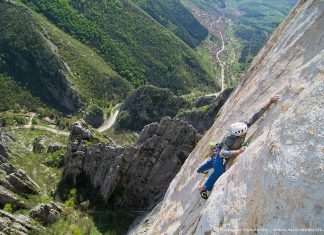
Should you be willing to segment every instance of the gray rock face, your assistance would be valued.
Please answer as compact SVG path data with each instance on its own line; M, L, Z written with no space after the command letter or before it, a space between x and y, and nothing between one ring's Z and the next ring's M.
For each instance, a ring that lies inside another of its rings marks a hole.
M37 227L33 225L31 218L22 215L16 216L13 215L2 210L0 210L0 235L2 231L5 235L20 235L35 234L35 233L40 231L40 228Z
M99 107L95 105L93 106L91 106L87 112L84 117L84 119L86 122L87 123L95 128L97 128L101 126L104 122L104 114L103 110Z
M47 153L53 153L62 149L62 145L58 143L49 143L48 146Z
M6 146L3 142L0 142L0 155L1 155L7 158L9 157L8 150Z
M184 107L189 105L185 99L180 97L175 96L172 92L167 89L160 88L152 86L144 86L135 91L131 96L129 96L122 107L117 120L116 126L116 130L121 130L125 129L128 130L141 131L145 125L154 122L159 122L163 117L168 116L173 117L177 114L178 110Z
M199 133L203 133L209 129L213 124L221 108L224 104L234 89L226 89L216 97L212 96L201 97L196 100L192 105L192 110L179 113L176 117L189 123L195 127L199 132Z
M46 137L44 136L38 136L40 137L36 137L33 143L33 151L34 153L38 153L45 152L46 150Z
M11 204L15 208L24 208L26 207L25 203L18 199L17 194L21 196L32 194L36 194L38 191L38 187L36 183L22 170L18 170L9 162L8 157L8 153L9 151L5 145L3 145L5 151L0 153L0 205L1 209L5 204ZM13 137L8 135L4 132L0 130L0 138L3 144L15 140ZM3 152L5 155L3 156Z
M47 225L52 224L59 220L63 209L53 202L52 202L48 204L41 204L36 207L30 211L30 216L35 219L41 222L43 225Z
M23 196L31 194L37 194L39 190L39 186L22 170L21 169L17 169L11 164L3 157L0 156L0 185L9 190L19 195Z
M0 184L0 204L1 208L6 204L10 204L15 208L26 208L26 204L22 201L17 198L16 195L2 186Z
M10 142L15 141L15 139L14 137L7 134L1 129L0 130L0 155L1 155L6 158L10 157L9 156L10 151L7 146Z
M75 186L89 182L91 187L97 190L98 194L105 202L112 201L115 205L143 209L154 205L160 200L169 184L201 137L198 133L195 128L180 120L166 117L159 123L153 123L146 126L141 134L137 144L130 147L117 147L102 143L96 144L90 147L86 147L84 139L82 138L83 134L87 130L80 131L79 123L75 125L76 130L72 130L70 137L70 143L68 147L68 155L64 163L63 182L70 182Z

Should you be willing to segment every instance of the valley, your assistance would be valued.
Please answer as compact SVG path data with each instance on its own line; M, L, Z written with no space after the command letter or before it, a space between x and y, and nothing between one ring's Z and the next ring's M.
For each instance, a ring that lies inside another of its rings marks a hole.
M258 52L271 34L272 30L277 26L297 1L289 1L285 2L279 1L275 1L270 5L261 1L256 0L238 1L219 1L209 0L205 1L195 0L182 0L185 6L192 11L193 15L197 18L199 22L207 28L211 36L202 43L201 47L210 54L210 60L214 63L215 67L213 74L220 81L224 81L227 87L234 87L239 81L244 72L254 57ZM220 62L219 55L220 57L223 62ZM223 41L225 45L223 50ZM251 5L251 9L247 7Z

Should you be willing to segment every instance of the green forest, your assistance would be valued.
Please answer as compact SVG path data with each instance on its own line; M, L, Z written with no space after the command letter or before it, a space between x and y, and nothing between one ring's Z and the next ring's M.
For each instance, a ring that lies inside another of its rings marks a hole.
M104 108L122 102L133 89L146 84L152 84L156 86L168 88L177 94L185 94L195 90L207 92L211 90L217 90L219 86L208 72L204 63L192 48L175 35L172 29L161 25L135 3L130 1L50 1L44 0L38 1L24 0L16 3L6 2L0 2L1 19L0 52L0 72L6 80L28 93L38 101L64 112L75 112L84 106L94 103ZM170 19L175 25L179 25L179 34L191 35L192 46L197 45L206 35L206 30L186 11L185 19ZM21 106L26 106L22 96L14 100ZM185 24L187 18L191 20L192 24ZM32 108L33 101L26 108Z

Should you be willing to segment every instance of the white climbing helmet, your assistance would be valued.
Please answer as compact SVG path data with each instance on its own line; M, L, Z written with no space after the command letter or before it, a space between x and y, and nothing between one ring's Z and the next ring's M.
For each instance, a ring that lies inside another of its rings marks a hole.
M248 129L247 125L245 123L239 122L237 123L235 123L231 125L229 131L230 129L230 134L232 134L238 137L240 137L246 134Z

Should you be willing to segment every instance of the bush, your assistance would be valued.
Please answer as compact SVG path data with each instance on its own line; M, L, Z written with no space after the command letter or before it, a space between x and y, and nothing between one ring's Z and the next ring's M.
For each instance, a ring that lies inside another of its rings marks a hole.
M76 202L76 198L77 190L74 188L73 187L70 191L69 197L65 202L64 204L69 207L75 207Z
M82 235L82 232L79 226L75 224L72 224L69 229L69 232L73 235Z
M26 117L17 115L14 115L14 118L17 124L20 125L26 125L28 121L27 121Z
M4 211L10 213L12 213L13 209L11 204L9 203L10 204L5 204L3 210Z

